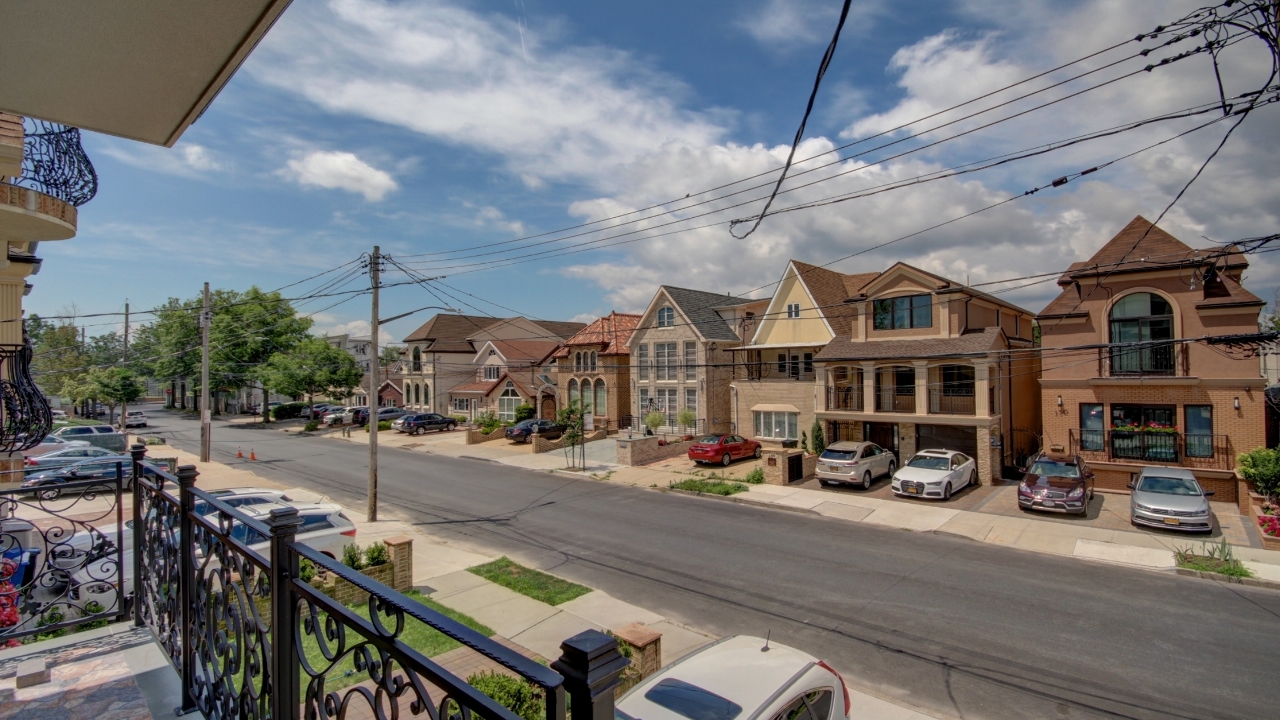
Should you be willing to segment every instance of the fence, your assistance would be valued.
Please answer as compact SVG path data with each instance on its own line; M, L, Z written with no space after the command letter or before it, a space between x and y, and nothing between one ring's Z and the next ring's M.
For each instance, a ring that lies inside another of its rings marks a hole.
M493 660L541 690L546 702L545 720L566 720L566 694L572 701L572 720L613 718L613 690L628 665L612 637L589 630L562 642L562 656L548 668L295 540L301 520L295 508L276 508L260 523L195 487L196 467L183 465L175 475L144 465L145 446L134 446L134 516L136 624L148 626L182 678L182 711L198 709L208 718L344 718L354 714L388 717L424 713L441 720L479 715L489 720L521 720L515 714L439 666L404 642L402 635L410 619L426 625ZM369 593L367 619L299 578L303 559ZM348 660L371 677L368 683L327 691L327 681L343 676ZM197 500L213 510L203 517L192 511Z
M1124 430L1072 429L1069 434L1072 449L1097 459L1180 464L1195 467L1229 470L1234 468L1234 454L1229 435L1191 434L1172 432L1149 432Z

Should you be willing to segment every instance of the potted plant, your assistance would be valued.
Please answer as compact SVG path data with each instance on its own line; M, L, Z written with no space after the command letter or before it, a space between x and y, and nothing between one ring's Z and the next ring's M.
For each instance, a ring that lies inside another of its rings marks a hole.
M663 413L656 411L651 411L643 417L643 422L647 430L647 435L654 435L657 428L661 426L666 422L666 418Z

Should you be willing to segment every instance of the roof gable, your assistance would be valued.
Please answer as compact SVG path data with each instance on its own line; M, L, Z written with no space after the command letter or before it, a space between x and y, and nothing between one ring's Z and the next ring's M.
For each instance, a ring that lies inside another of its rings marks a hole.
M402 342L430 342L429 349L436 352L474 352L474 347L467 338L485 328L499 322L499 318L453 314L437 314L405 338Z
M629 341L642 316L633 314L619 313L615 311L588 324L566 340L561 348L555 353L555 357L567 357L569 353L568 348L573 346L602 345L601 355L629 355Z
M693 330L702 340L737 342L739 338L730 325L715 309L751 303L756 301L729 295L664 285L660 289L646 314L646 318L655 308L655 304L660 297L665 297Z

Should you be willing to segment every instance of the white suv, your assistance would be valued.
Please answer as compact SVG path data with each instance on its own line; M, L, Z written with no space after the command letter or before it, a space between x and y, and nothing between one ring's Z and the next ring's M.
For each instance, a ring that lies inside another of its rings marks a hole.
M136 410L131 410L126 413L123 422L123 428L136 427L148 427L148 420L144 411Z

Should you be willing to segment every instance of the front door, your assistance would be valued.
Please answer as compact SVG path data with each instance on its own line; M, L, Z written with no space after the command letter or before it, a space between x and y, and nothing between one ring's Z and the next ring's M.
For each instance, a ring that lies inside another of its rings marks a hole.
M898 453L898 425L890 423L865 423L866 439L887 450L896 457Z
M542 398L540 417L544 419L552 420L556 420L556 401L554 396L547 395Z

